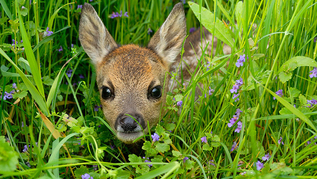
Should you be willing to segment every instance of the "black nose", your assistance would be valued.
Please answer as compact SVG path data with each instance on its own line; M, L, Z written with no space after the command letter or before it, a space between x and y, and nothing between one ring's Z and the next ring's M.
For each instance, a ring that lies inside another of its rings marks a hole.
M132 114L126 115L122 114L124 115L119 115L119 116L116 121L115 126L115 127L118 131L128 133L133 132L137 132L142 130L141 127L144 129L144 121L140 114L136 114L130 115ZM138 125L140 124L141 126Z

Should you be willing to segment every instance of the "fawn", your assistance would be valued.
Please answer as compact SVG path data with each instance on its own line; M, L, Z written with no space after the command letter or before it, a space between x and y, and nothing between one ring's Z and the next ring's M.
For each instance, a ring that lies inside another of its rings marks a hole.
M134 45L126 45L119 47L110 34L94 9L90 4L85 3L82 9L79 30L79 38L83 48L90 58L95 66L97 74L97 83L100 93L103 112L109 124L116 134L119 140L129 144L139 137L147 133L150 128L158 123L161 112L161 107L165 101L166 93L168 89L169 83L164 84L166 80L166 74L177 67L180 61L180 52L186 36L186 21L182 3L176 4L166 20L150 40L149 45L145 48ZM190 74L191 68L195 69L197 62L194 50L200 52L200 34L196 32L188 37L184 45L185 51L183 58L186 65L183 64L184 78L190 78ZM213 37L208 31L204 29L207 40Z

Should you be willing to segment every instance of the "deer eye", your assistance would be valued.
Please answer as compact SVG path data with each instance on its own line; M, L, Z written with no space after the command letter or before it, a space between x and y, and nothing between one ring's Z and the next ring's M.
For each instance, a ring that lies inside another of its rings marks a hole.
M102 92L102 98L105 99L105 100L110 98L114 96L113 93L110 88L106 87L103 87Z
M149 96L156 99L159 99L161 96L162 95L161 92L162 87L161 86L157 86L153 88L152 88L150 92L149 91Z

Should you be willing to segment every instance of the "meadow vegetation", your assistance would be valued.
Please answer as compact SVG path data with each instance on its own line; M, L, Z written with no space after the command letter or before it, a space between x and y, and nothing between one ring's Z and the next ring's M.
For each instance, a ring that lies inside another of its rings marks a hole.
M140 154L131 154L131 149L118 140L112 133L103 115L100 105L99 93L96 84L96 73L90 60L81 47L78 37L78 28L81 9L84 2L92 4L118 44L135 44L145 46L164 21L177 1L150 0L144 1L118 0L81 0L73 2L66 0L14 0L0 0L0 59L1 63L0 88L1 97L0 104L0 177L11 178L168 178L269 178L287 177L312 178L317 177L317 96L316 92L317 84L317 0L297 0L293 1L271 0L240 1L230 0L207 0L183 1L187 20L188 35L195 29L205 26L212 34L232 48L232 54L224 55L222 51L223 44L218 42L215 54L208 54L204 48L202 56L196 56L199 64L190 82L185 87L180 80L177 89L168 92L165 109L168 113L163 113L159 123L149 134L139 139L143 142ZM195 94L196 88L200 88L203 93L199 96Z

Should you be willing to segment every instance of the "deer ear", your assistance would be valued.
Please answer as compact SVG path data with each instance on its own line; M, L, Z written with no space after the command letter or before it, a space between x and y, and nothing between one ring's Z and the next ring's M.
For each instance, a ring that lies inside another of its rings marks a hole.
M182 3L177 3L179 4L176 4L164 23L163 24L151 39L148 45L148 48L152 50L158 54L163 60L165 62L169 65L174 62L174 61L178 55L179 55L181 50L182 44L186 36L186 21L183 7Z
M94 9L90 4L86 3L85 3L82 9L79 28L79 39L83 48L95 65L98 65L109 52L113 50L113 49L117 47L117 45L112 37L106 28L103 23Z

